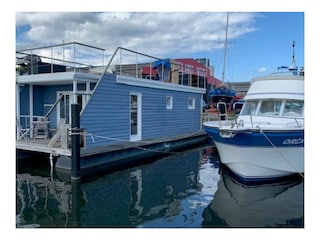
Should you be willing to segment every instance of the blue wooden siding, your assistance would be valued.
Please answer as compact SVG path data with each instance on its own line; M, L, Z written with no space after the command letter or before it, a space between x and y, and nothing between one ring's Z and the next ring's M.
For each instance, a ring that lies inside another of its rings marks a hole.
M29 115L29 86L27 85L23 85L25 86L20 86L19 90L20 92L20 115Z
M152 89L143 93L142 98L142 135L143 139L158 137L171 136L198 131L200 126L200 113L199 106L196 105L195 109L188 109L188 98L190 97L195 98L199 104L200 94L182 92L166 90ZM173 109L166 109L166 96L173 96Z
M166 90L120 84L116 83L116 76L109 74L104 76L81 116L81 127L86 129L87 135L87 146L114 143L120 140L128 141L130 138L130 121L129 110L130 92L141 93L142 97L142 140L145 140L158 137L174 136L179 134L192 133L200 130L200 104L201 94L183 92L170 90ZM166 109L166 96L173 96L173 109ZM195 109L188 110L188 97L195 98L196 102Z
M87 136L87 145L97 145L118 142L112 139L118 139L129 140L129 93L117 85L116 82L115 75L105 75L101 82L82 113L80 122L82 128L85 128L86 132L90 136Z

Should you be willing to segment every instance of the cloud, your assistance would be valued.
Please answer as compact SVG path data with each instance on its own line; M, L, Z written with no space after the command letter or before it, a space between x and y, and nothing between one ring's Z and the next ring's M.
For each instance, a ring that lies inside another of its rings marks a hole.
M268 70L264 67L260 67L258 70L259 73L263 73L267 71Z
M104 48L111 54L119 46L143 52L160 57L182 57L191 53L213 51L211 50L223 47L223 42L225 37L226 23L226 13L210 12L94 12L42 12L34 13L18 12L16 15L17 39L17 49L33 46L41 46L66 42L71 42L75 41ZM229 30L228 39L231 40L256 30L254 26L255 20L259 15L255 13L230 13L229 22ZM24 30L26 32L18 32Z

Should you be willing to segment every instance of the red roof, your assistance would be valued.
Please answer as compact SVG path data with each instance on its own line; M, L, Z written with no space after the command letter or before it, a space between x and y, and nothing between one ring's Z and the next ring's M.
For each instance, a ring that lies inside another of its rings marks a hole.
M207 78L207 83L213 85L217 85L222 83L222 81L212 76L209 76L208 80Z

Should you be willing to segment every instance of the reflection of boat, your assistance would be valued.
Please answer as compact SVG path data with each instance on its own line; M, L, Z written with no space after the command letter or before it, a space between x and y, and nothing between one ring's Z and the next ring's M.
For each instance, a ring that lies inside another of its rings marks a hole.
M215 194L213 200L203 213L203 221L202 225L205 227L303 227L304 210L303 191L303 183L300 178L294 178L289 181L285 181L272 184L249 186L241 184L233 178L225 171L223 171L218 186L218 190Z
M250 181L271 179L304 172L304 77L302 74L298 75L296 70L285 74L272 74L268 76L255 78L252 82L247 94L244 99L245 103L237 119L236 120L214 121L204 123L204 128L212 137L220 155L222 163L226 165L234 172L246 181Z

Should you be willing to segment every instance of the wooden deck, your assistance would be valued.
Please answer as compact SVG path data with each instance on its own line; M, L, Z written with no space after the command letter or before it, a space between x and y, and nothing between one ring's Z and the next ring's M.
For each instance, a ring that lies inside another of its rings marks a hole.
M93 147L81 148L80 153L81 157L85 157L108 152L122 151L127 149L136 148L147 148L152 145L170 142L180 140L187 139L191 137L204 137L207 135L204 131L200 131L192 134L184 134L177 136L161 138L149 139L146 141L138 141L134 142L126 141L110 145L105 145ZM46 139L36 139L20 140L16 140L16 150L24 150L33 152L53 154L56 155L71 156L71 148L61 148L59 142L56 143L55 146L49 146L50 138Z
M52 153L56 155L60 155L71 156L71 149L64 149L56 145L51 147L49 146L48 145L51 139L47 138L49 139L31 139L23 140L25 139L20 140L16 140L16 149L19 150L25 150L33 152L47 153L50 154Z

